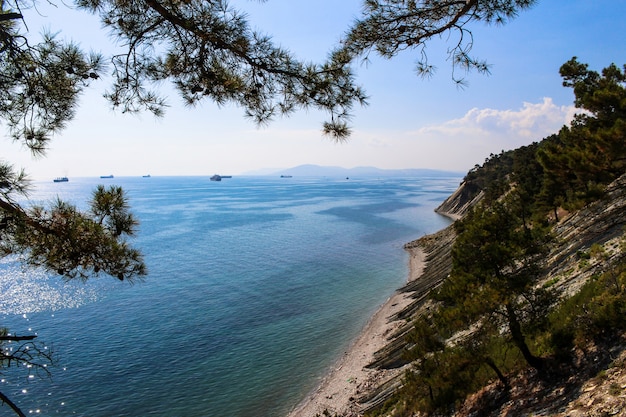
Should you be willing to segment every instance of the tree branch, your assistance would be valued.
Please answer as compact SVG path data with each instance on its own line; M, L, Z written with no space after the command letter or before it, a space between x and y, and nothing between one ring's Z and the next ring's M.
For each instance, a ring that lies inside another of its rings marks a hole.
M33 340L38 337L35 335L20 336L4 335L5 336L0 336L0 341L28 341Z
M0 21L5 21L21 19L23 18L23 15L20 13L12 12L8 12L10 13L6 13L0 14Z
M4 393L0 392L0 401L1 401L9 406L15 413L16 414L21 417L26 417L26 414L23 413L20 408L7 397Z

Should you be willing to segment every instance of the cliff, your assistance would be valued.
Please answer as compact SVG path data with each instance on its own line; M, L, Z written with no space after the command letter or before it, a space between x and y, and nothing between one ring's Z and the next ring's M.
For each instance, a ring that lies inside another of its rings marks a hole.
M459 416L474 415L492 416L503 415L613 415L609 411L626 409L626 397L623 393L626 386L625 357L624 350L626 343L623 338L610 345L588 352L587 365L581 365L579 372L568 381L560 381L551 386L533 379L533 375L523 375L513 382L514 388L507 401L495 400L495 387L487 388L470 401L455 415ZM554 287L562 296L574 293L591 277L605 270L615 262L621 254L620 242L626 223L626 174L609 185L603 198L574 213L565 214L553 229L555 243L545 261L544 274L539 281L540 285ZM409 366L401 354L409 345L405 337L412 327L411 320L423 313L428 306L428 292L440 285L452 269L451 249L455 239L454 228L452 224L444 230L406 244L405 248L411 256L412 251L421 250L426 256L426 265L420 278L406 285L401 291L410 294L413 301L405 308L389 319L403 323L389 339L388 344L376 353L370 367L376 369L396 369ZM459 188L436 209L438 213L457 219L462 218L468 210L483 198L483 192L468 188L467 183L462 183ZM362 413L377 407L391 397L402 384L403 372L359 398ZM589 253L593 246L602 248L603 257L587 258L581 263L581 254ZM610 387L620 387L618 395L594 395L595 389L599 393L615 392ZM593 379L600 370L612 377L600 380Z
M456 220L464 216L468 210L482 200L484 196L484 191L478 188L473 184L463 181L454 193L447 198L435 211L438 213Z

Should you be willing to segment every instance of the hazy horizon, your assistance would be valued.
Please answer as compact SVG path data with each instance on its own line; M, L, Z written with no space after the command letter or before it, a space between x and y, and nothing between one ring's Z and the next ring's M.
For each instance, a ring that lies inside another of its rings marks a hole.
M330 166L311 164L302 164L302 165L280 168L264 168L236 173L226 171L222 172L208 172L205 174L194 174L176 173L163 175L150 173L142 173L118 175L114 173L103 173L100 175L79 175L70 177L65 175L61 175L53 177L37 178L32 179L36 181L46 181L61 177L74 178L100 178L104 180L109 179L101 177L111 175L115 178L144 177L209 177L216 174L223 176L276 176L283 175L306 176L328 176L333 175L340 176L348 174L366 176L419 176L423 175L450 176L463 175L467 172L424 168L384 169L372 166L358 166L352 167Z

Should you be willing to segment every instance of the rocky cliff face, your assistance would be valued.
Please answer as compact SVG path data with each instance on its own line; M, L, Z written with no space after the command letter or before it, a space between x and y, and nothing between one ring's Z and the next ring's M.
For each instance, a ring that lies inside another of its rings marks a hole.
M554 286L563 295L574 293L589 277L604 270L621 256L620 242L626 223L626 175L611 183L602 199L577 212L564 216L554 228L555 245L545 263L544 274L539 284ZM414 301L392 320L404 320L404 325L391 337L388 345L377 353L370 367L386 369L408 366L402 357L402 351L408 346L405 337L411 326L411 319L420 315L428 305L427 296L429 291L441 284L452 268L450 252L455 238L453 225L441 231L406 244L405 249L410 253L417 248L426 254L426 266L419 279L406 285L401 291L410 293ZM544 391L551 394L550 405L538 400L539 392L525 393L523 386L518 391L519 398L526 397L524 409L515 410L515 402L489 405L490 411L476 409L476 404L466 407L466 413L462 412L456 416L473 415L493 416L500 415L560 415L552 405L559 403L559 410L570 410L571 415L583 415L574 411L581 408L576 404L596 385L581 373L579 381L566 386L544 387ZM623 352L625 344L624 339L610 348L613 357L621 357L621 361L614 362L598 359L592 370L596 372L607 367L615 377L610 386L619 388L619 399L597 396L586 406L584 415L614 415L601 413L602 407L608 402L618 405L610 408L620 410L618 414L624 412L620 405L626 407L626 372L624 368ZM483 193L470 190L464 183L435 211L455 219L461 218L473 206L483 198ZM363 410L368 410L390 397L401 383L401 372L394 380L388 381L372 394L359 399ZM581 258L581 254L588 254L592 247L601 248L602 256Z
M428 293L443 281L449 273L451 268L451 261L450 252L455 235L452 225L434 234L426 236L405 245L406 251L420 250L425 253L425 268L419 279L410 282L399 291L409 293L413 301L399 313L389 319L392 320L400 320L405 322L391 338L389 344L383 349L375 354L375 359L368 367L389 369L401 367L406 364L402 357L402 352L407 347L403 337L411 330L411 319L420 314L428 300Z
M484 191L477 189L476 186L463 182L455 192L451 195L435 210L436 212L454 219L462 218L470 208L474 206L484 198Z
M620 249L619 240L625 232L626 218L626 175L619 178L608 186L604 197L579 211L568 215L555 226L554 233L556 244L547 260L545 281L551 281L565 294L575 292L591 275L601 272L614 262L621 253ZM588 253L593 245L598 245L604 249L603 256L595 258L591 257L585 262L581 262L581 254Z

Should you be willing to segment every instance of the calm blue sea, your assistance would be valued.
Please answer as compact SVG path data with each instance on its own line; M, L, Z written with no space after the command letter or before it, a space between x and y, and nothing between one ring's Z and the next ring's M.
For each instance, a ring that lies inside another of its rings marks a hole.
M49 202L58 195L82 207L97 184L119 184L128 192L132 209L141 222L139 236L132 242L143 251L150 272L144 281L131 285L109 277L68 283L39 271L25 271L9 259L0 260L0 324L19 334L34 332L55 352L57 360L51 379L1 374L0 391L10 395L26 412L44 416L81 416L98 417L137 416L190 417L219 416L242 417L283 416L314 388L329 367L349 345L375 311L407 279L408 259L402 244L445 227L450 221L432 212L457 186L461 178L285 178L237 176L214 183L207 177L97 178L73 179L69 183L38 182L32 200ZM0 415L11 415L6 406L0 406Z

